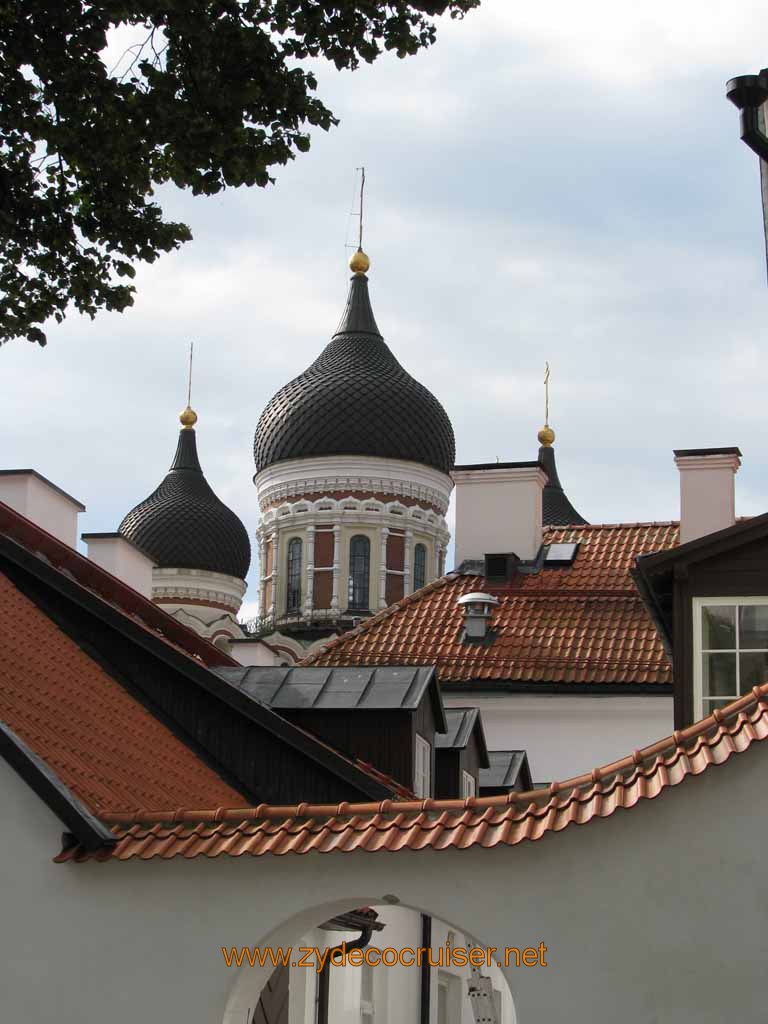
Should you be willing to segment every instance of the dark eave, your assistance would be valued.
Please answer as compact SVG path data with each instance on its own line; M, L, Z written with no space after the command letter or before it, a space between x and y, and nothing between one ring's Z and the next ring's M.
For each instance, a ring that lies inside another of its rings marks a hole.
M699 561L728 552L747 543L768 537L768 513L737 522L733 525L663 551L638 556L635 563L647 576L669 570L675 565Z
M176 672L181 673L188 681L222 702L348 784L374 798L384 798L391 795L391 790L312 735L292 724L268 707L253 700L226 683L206 667L146 629L125 614L5 535L0 534L0 554L52 590L96 618Z
M0 754L22 779L62 822L81 845L89 849L101 849L114 847L117 841L109 829L98 820L55 774L46 763L21 740L8 725L0 720Z

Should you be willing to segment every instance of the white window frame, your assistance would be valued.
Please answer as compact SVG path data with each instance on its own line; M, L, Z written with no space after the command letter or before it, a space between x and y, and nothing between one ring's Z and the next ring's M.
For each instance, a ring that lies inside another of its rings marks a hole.
M419 799L425 799L431 796L432 768L432 746L426 738L417 733L415 737L414 792Z
M462 770L462 798L465 799L476 796L477 792L476 780L474 776L465 770Z
M360 993L360 1016L361 1024L374 1024L376 1015L375 1008L375 976L373 966L364 961L361 966L360 973L361 992ZM370 983L369 998L364 998L365 981Z
M761 606L768 605L768 597L742 596L724 596L716 597L708 596L706 597L693 597L692 602L693 628L693 679L694 719L699 719L705 716L703 686L703 608L710 606L737 606L744 605ZM740 651L738 644L738 616L736 622L736 656L737 689L739 688L739 674L740 668L738 655ZM746 651L757 651L762 649L750 648ZM739 694L730 699L737 700ZM708 707L706 714L712 713ZM726 649L723 653L729 653Z
M439 969L437 981L438 990L442 988L445 993L446 1021L440 1021L438 1016L438 1024L460 1024L462 1016L462 987L461 978L456 974ZM437 1010L439 1014L439 994Z

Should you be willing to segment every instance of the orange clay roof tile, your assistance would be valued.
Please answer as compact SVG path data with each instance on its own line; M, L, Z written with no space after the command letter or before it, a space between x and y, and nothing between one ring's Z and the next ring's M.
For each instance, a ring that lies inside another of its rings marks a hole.
M151 601L86 557L4 503L0 501L0 534L46 564L60 571L97 598L117 609L135 623L175 649L210 667L238 665L236 661L185 626Z
M451 573L369 619L355 629L328 643L303 663L318 665L390 664L435 664L440 682L495 680L522 682L604 684L671 684L671 667L655 627L629 574L637 554L670 548L678 544L678 523L648 523L560 527L545 530L544 543L579 542L578 554L571 566L546 569L536 575L518 574L507 586L490 587L483 577ZM489 624L497 636L488 646L461 643L461 614L456 602L462 594L489 589L500 601Z
M233 804L243 799L166 727L131 696L1 573L0 576L0 718L52 769L61 781L97 815L107 810L135 805L154 806L161 797L180 806L196 803Z
M366 851L382 851L511 846L561 831L573 823L582 825L656 796L768 738L768 684L764 684L701 722L607 766L540 790L494 797L475 797L464 800L430 800L401 803L277 806L180 811L116 812L102 815L118 841L113 849L90 852L78 847L62 850L56 861L161 859L230 856L249 856Z

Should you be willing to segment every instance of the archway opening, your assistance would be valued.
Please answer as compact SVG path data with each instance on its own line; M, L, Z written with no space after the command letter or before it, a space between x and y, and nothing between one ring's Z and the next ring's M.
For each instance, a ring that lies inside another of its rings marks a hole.
M258 946L228 951L237 972L222 1024L453 1024L517 1024L514 1000L504 970L504 959L515 954L485 946L465 929L430 915L424 908L404 906L394 896L375 902L357 899L314 907L286 921Z

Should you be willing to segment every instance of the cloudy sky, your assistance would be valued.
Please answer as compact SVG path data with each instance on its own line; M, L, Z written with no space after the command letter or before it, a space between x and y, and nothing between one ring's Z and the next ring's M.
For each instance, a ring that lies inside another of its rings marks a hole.
M168 189L163 200L168 215L191 224L195 241L137 274L138 295L131 311L49 325L47 349L21 341L0 348L0 466L36 468L87 504L82 530L109 530L162 479L175 449L178 412L184 404L187 346L195 340L194 405L199 412L198 445L208 480L253 532L257 518L251 449L254 425L271 394L313 360L328 340L345 301L355 167L367 166L365 247L371 257L371 291L378 324L401 363L439 397L454 422L459 462L532 459L543 412L542 365L552 364L551 407L561 477L574 504L591 521L663 520L677 516L677 483L672 448L740 444L745 458L738 479L738 512L749 515L768 509L768 368L765 357L766 288L757 160L738 139L738 112L724 99L725 80L768 64L768 14L764 4L745 0L729 12L721 0L647 0L642 4L562 0L541 4L488 0L462 22L444 22L432 50L403 62L389 56L352 74L317 65L321 96L342 120L334 131L315 135L311 152L279 172L276 186L198 199Z

